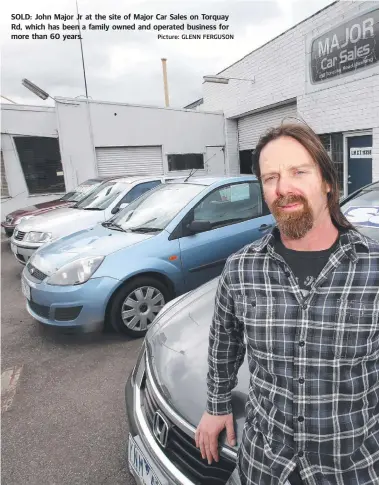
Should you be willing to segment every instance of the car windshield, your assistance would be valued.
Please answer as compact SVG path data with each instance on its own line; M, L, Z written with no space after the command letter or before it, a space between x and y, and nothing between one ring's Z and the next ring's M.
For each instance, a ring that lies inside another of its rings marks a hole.
M112 219L112 223L116 224L125 231L147 232L162 231L173 219L188 203L205 188L201 185L172 183L174 184L163 184L154 190L148 192L138 199L133 202L125 209Z
M75 188L75 190L64 195L61 199L62 201L79 202L89 195L92 191L102 183L100 180L93 179L89 179L81 184Z
M341 204L342 211L351 223L362 233L367 236L379 241L379 183L377 183L365 188L356 195L353 199Z
M133 187L131 184L124 182L110 181L102 184L98 187L89 195L82 200L76 207L80 209L91 210L104 210L122 193L126 191L126 189Z

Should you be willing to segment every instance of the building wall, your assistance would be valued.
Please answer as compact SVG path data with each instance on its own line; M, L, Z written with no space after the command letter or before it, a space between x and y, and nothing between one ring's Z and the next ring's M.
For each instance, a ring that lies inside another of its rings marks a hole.
M223 113L208 113L185 110L114 104L115 103L90 102L60 99L56 106L61 153L64 166L66 186L70 189L73 185L97 174L96 160L94 151L94 147L152 146L162 146L164 171L168 172L167 155L173 153L179 154L188 153L205 153L207 145L225 145Z
M1 104L1 148L3 152L4 164L9 193L9 197L2 197L1 202L1 220L5 219L6 214L20 208L60 198L58 194L34 195L29 195L29 193L13 139L15 135L57 137L58 135L56 121L55 109L35 106L9 105Z
M341 132L369 129L373 129L373 180L378 179L379 169L378 147L379 111L379 64L368 69L359 70L354 74L336 78L335 82L321 83L315 88L310 87L308 80L310 41L353 16L357 16L366 11L379 6L378 1L339 1L324 9L305 21L279 36L218 74L223 77L239 77L247 79L254 79L254 83L232 80L227 84L205 82L203 86L204 110L223 110L226 118L239 117L261 108L293 98L297 98L298 116L306 121L317 133ZM228 145L226 150L231 153L236 150Z

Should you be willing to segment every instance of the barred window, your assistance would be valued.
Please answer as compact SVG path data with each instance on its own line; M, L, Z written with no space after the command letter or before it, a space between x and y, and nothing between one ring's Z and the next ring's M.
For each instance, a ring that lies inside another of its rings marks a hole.
M53 193L65 192L65 186L59 146L58 139L50 137L34 137L14 137L14 140L27 186L30 194Z
M1 197L9 197L8 185L6 177L4 160L3 156L3 152L1 149Z
M343 151L343 133L331 133L329 134L325 134L319 135L319 137L324 146L335 165L337 172L338 181L340 190L340 195L342 196L344 192L344 174Z

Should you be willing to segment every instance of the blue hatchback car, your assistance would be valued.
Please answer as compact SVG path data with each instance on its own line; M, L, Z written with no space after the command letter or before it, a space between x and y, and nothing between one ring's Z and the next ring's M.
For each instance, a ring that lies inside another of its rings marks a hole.
M62 327L79 327L86 332L100 328L109 321L116 330L137 337L144 335L163 306L170 300L197 287L220 274L228 256L250 242L263 236L276 224L263 199L259 182L253 175L217 178L191 177L163 184L133 202L111 219L92 228L75 233L42 247L31 258L22 275L22 291L27 300L27 311L36 319L45 324Z

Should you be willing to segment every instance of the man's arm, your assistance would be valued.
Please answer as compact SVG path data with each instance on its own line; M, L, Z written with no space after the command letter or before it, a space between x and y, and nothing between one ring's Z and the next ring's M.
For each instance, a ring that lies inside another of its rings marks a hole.
M243 339L244 332L242 323L236 318L233 298L230 289L230 280L229 265L228 261L220 278L215 301L215 308L209 336L208 365L208 370L207 381L208 389L207 412L212 415L223 415L232 413L231 396L231 391L237 384L237 374L239 369L243 362L245 354L245 347Z
M203 459L207 458L209 465L214 460L219 461L218 446L218 436L225 427L229 446L235 446L235 436L231 400L231 391L237 384L237 374L245 356L245 348L243 340L243 326L235 316L234 304L230 289L228 274L228 261L220 278L216 295L214 316L210 330L209 341L208 362L209 366L207 378L208 390L207 410L202 417L195 434L196 446L200 448L201 454Z

